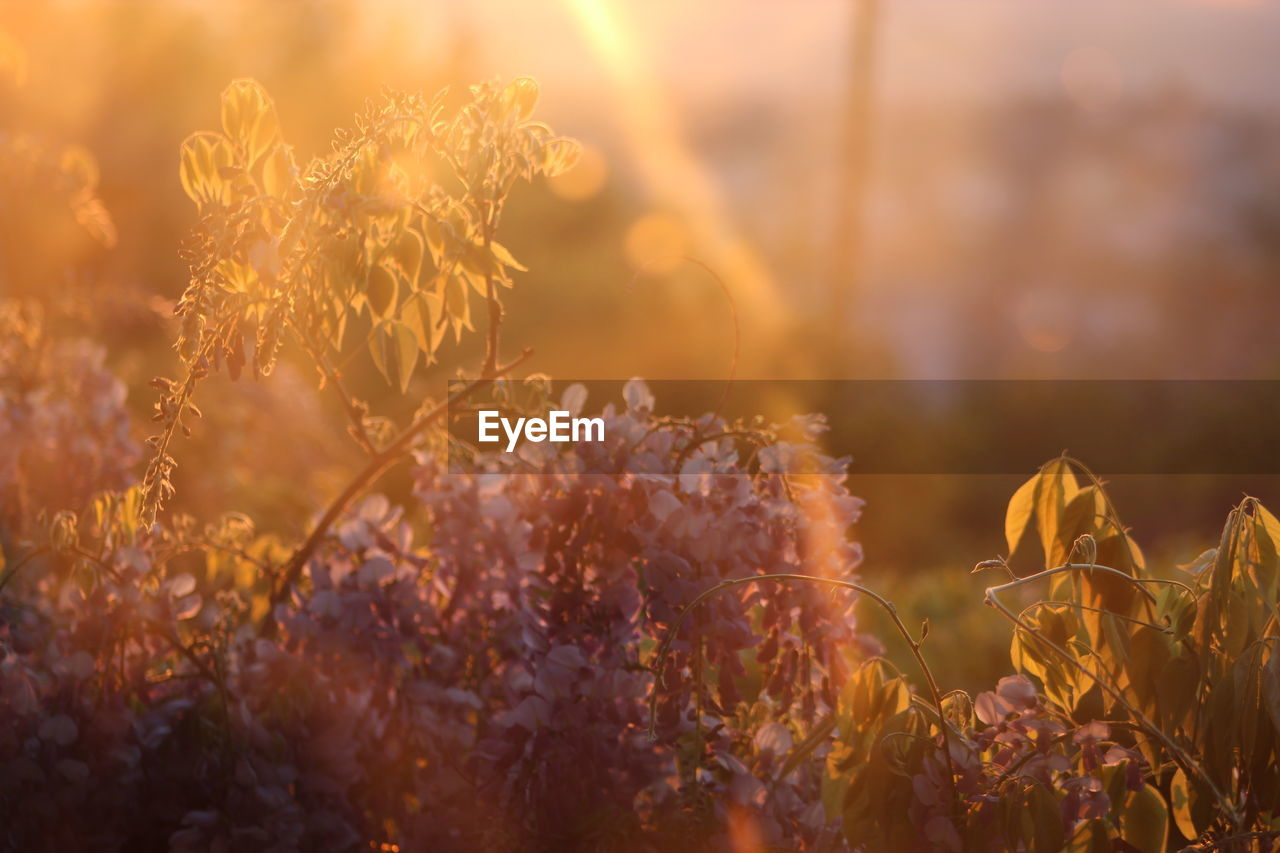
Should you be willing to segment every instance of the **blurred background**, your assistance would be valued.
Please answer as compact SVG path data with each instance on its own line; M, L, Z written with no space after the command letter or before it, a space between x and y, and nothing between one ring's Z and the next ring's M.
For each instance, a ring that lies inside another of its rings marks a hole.
M509 297L508 347L534 346L536 370L561 378L717 378L728 373L735 343L730 306L710 267L732 295L743 339L736 375L756 379L924 378L1276 378L1280 370L1280 88L1280 3L1243 1L861 0L650 2L487 0L304 2L11 2L0 3L0 133L82 147L110 225L107 232L10 178L0 185L0 290L41 297L104 344L143 423L154 398L145 381L173 369L171 307L187 282L178 247L196 218L177 181L177 146L190 132L218 125L218 94L232 77L255 76L274 95L286 135L305 161L384 86L413 90L528 74L542 82L541 117L586 145L580 166L552 182L520 190L503 224L504 241L528 268ZM1006 477L853 476L853 490L870 501L857 535L866 545L865 577L916 615L967 633L976 645L944 662L950 685L981 686L1009 668L998 617L976 606L984 583L966 568L1003 550L1003 505L1020 480ZM223 470L223 481L178 488L185 509L206 515L235 505L285 529L299 527L321 496L331 494L356 456L304 370L287 368L266 384L210 382L210 422L181 452L191 468ZM1247 490L1276 506L1280 490L1271 478L1123 477L1114 483L1118 508L1157 562L1186 562L1215 541L1224 513ZM449 351L414 387L419 399L474 360L477 341ZM369 367L355 366L362 396L383 394ZM269 429L289 432L288 448L260 440Z

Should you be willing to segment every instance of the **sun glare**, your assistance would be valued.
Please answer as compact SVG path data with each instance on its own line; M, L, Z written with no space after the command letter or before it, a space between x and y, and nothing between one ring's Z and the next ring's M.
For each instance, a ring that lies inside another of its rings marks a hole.
M629 154L654 202L676 209L688 223L695 248L727 282L749 326L757 332L777 328L780 304L775 282L763 259L742 236L728 211L712 173L688 147L675 111L639 47L628 34L631 29L619 8L603 0L565 0L617 94L618 112Z

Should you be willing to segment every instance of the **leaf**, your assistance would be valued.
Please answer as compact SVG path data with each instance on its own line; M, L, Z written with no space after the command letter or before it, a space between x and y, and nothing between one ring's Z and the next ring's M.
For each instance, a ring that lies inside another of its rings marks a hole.
M375 366L386 382L391 383L390 369L388 361L389 355L387 345L389 334L385 324L376 329L371 338L369 345L370 354Z
M1280 734L1280 652L1273 649L1269 660L1261 673L1263 706L1269 716L1275 731Z
M391 260L397 265L411 286L415 285L420 277L425 250L424 240L418 232L410 228L406 228L401 231L392 244L389 255Z
M418 358L419 351L417 338L413 330L403 323L393 323L390 328L391 344L395 353L394 360L395 361L401 394L407 392L409 383Z
M1182 768L1178 768L1175 772L1170 784L1170 804L1172 808L1174 820L1180 832L1185 838L1194 840L1200 836L1202 828L1207 828L1211 816L1207 813L1197 788L1192 785Z
M1063 514L1060 535L1061 542L1068 547L1081 535L1087 533L1100 537L1105 526L1100 517L1104 507L1104 499L1096 486L1091 485L1079 490L1066 505Z
M1077 704L1083 691L1081 684L1083 677L1072 667L1025 630L1019 627L1014 632L1010 649L1011 661L1016 669L1032 675L1042 683L1047 700L1068 712ZM1055 604L1039 608L1032 614L1025 616L1024 620L1038 635L1064 649L1071 649L1071 641L1080 629L1076 611L1067 604Z
M221 169L232 166L233 154L224 136L210 132L199 132L186 137L180 149L179 176L184 190L202 212L209 206L229 204L231 197L231 183L221 176Z
M1104 819L1096 818L1082 823L1070 840L1065 849L1069 853L1112 853L1112 848Z
M434 293L418 292L410 296L403 304L400 314L400 321L413 332L419 349L427 362L431 362L443 331L437 322L442 310L440 297Z
M264 89L257 81L250 79L234 80L224 91L221 100L221 118L224 132L228 138L242 146L246 156L246 165L252 165L279 141L279 127L274 105Z
M289 146L282 144L277 146L261 161L261 182L263 191L267 194L279 198L286 198L297 184L297 170L292 151Z
M1065 507L1079 489L1068 462L1062 458L1056 458L1041 468L1040 486L1036 494L1035 509L1036 520L1047 568L1065 563L1071 542L1061 543L1058 532L1062 526Z
M456 340L460 338L463 330L472 328L469 299L469 293L462 277L456 275L448 278L445 288L444 304Z
M396 305L399 287L397 274L383 264L377 264L371 269L367 285L366 296L371 310L375 318L380 319L385 318Z
M1273 546L1273 550L1280 551L1280 520L1260 503L1254 504L1256 522L1258 522Z
M505 246L493 240L489 246L495 260L508 267L516 269L520 271L527 271L527 268L516 260Z
M1160 792L1150 784L1145 784L1140 789L1130 792L1120 811L1119 820L1122 840L1142 851L1162 851L1166 849L1169 830L1168 809Z
M1027 851L1031 853L1058 853L1062 850L1064 839L1063 825L1059 803L1052 790L1039 782L1024 777L1021 788L1010 786L1003 791L998 804L1002 849Z
M576 141L564 138L556 138L548 142L544 147L541 167L543 172L550 178L568 171L577 163L581 153L581 147Z
M539 88L537 83L534 79L527 77L520 77L504 88L502 95L503 104L514 112L516 119L521 122L529 120L535 108L539 95Z
M1010 559L1017 550L1031 521L1035 503L1035 498L1041 474L1037 474L1025 482L1016 490L1007 507L1005 525L1006 540Z
M1042 784L1032 783L1027 792L1026 802L1027 806L1026 813L1030 818L1034 827L1035 853L1055 853L1061 849L1064 840L1060 807L1058 800L1051 791Z

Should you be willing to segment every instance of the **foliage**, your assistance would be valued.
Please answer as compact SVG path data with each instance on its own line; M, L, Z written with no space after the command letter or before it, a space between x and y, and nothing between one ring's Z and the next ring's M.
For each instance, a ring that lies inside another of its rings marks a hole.
M270 98L251 80L233 83L222 96L222 132L194 134L182 145L181 178L201 217L187 250L192 280L179 307L182 379L160 378L153 462L136 483L122 389L91 342L59 339L33 304L6 303L0 313L0 831L7 849L334 850L698 850L748 845L791 850L1266 850L1280 830L1280 659L1277 655L1280 522L1251 497L1231 512L1220 543L1175 580L1153 576L1098 480L1068 458L1051 460L1012 497L1005 524L1010 556L1040 549L1045 570L1015 578L1004 558L978 564L1010 575L985 601L1012 623L1012 674L981 695L941 694L927 662L928 626L912 634L889 601L856 582L860 550L847 536L862 506L846 489L844 463L820 452L821 417L774 424L660 417L648 386L634 379L602 409L606 441L565 450L537 444L515 456L447 452L439 426L455 404L484 387L537 411L551 403L548 383L504 379L527 356L500 363L501 291L519 265L495 237L513 183L567 167L575 147L531 118L537 88L524 80L473 87L461 100L390 94L304 170L282 138ZM263 529L238 512L204 520L163 512L173 468L172 437L189 428L197 383L215 370L267 376L287 338L339 398L366 461L299 535ZM376 417L343 386L343 364L363 352L403 394L417 365L438 357L442 332L473 329L470 291L483 300L487 339L480 369L444 402L425 401L406 426ZM882 609L907 643L918 678L912 682L855 630L855 598ZM396 502L373 489L381 474L409 462L413 491ZM577 385L555 402L576 414L588 403ZM1013 606L1034 585L1048 597Z
M1044 571L988 589L985 600L1015 625L1010 658L1021 673L974 699L959 691L935 701L910 695L904 678L877 662L864 665L844 691L834 722L841 738L829 757L823 796L830 809L841 812L848 841L872 849L1031 850L1159 850L1197 842L1199 849L1266 850L1279 835L1277 737L1280 725L1280 668L1276 655L1280 522L1256 500L1248 497L1229 515L1220 545L1188 567L1187 583L1152 576L1097 479L1079 464L1062 457L1048 463L1011 498L1005 526L1011 553L1038 544L1046 557ZM1047 586L1049 596L1014 611L1004 597L1031 583ZM977 569L1008 570L1004 559L981 562ZM911 821L884 823L885 813L911 814Z
M293 334L330 382L338 383L333 361L342 361L347 328L363 317L370 326L363 342L383 375L406 389L419 358L431 361L447 326L456 336L473 327L470 291L487 301L497 331L498 286L511 286L510 270L522 267L495 238L504 203L516 180L556 174L574 164L577 146L530 118L537 99L537 85L523 77L504 87L487 84L472 87L465 103L447 114L444 93L428 100L419 95L390 94L336 136L332 153L299 170L292 148L282 139L274 104L256 81L237 80L222 93L222 131L193 133L181 146L181 183L201 214L201 224L188 249L192 279L177 308L183 327L176 345L187 372L180 382L157 377L159 433L149 441L155 452L144 480L144 507L151 519L172 492L170 443L186 417L200 413L192 401L197 381L223 366L234 380L248 363L257 377L271 373L285 333ZM372 447L363 405L349 400L359 440ZM495 369L496 347L486 368Z
M180 307L185 381L160 380L158 456L142 483L118 482L133 457L95 435L82 470L114 472L90 491L56 490L67 510L50 517L42 501L15 505L4 585L5 843L25 849L76 845L186 849L349 849L369 843L418 849L548 849L695 845L723 835L734 812L754 813L767 836L779 841L835 837L818 803L816 766L780 775L791 719L813 721L834 703L853 633L850 605L801 588L767 596L749 587L717 604L714 631L699 616L681 628L664 659L658 733L679 742L675 752L652 744L647 726L653 651L689 597L721 580L772 570L848 575L860 553L844 536L861 505L844 490L842 464L816 452L819 418L772 426L656 417L654 398L639 380L603 411L610 441L583 451L520 461L518 474L483 456L470 460L471 475L445 475L425 429L445 408L428 404L403 431L377 422L341 387L342 325L364 316L375 363L378 334L403 322L407 304L439 305L415 340L431 358L440 325L469 326L464 285L487 299L490 341L475 389L511 368L497 363L497 288L516 264L491 236L512 181L562 167L574 149L528 119L535 93L529 81L476 87L452 121L439 120L442 101L395 96L340 140L334 155L289 180L292 154L279 140L270 103L255 83L237 82L224 94L224 134L199 134L183 144L183 182L203 215L190 251L194 279ZM166 444L194 409L190 395L204 374L249 362L265 375L285 329L340 395L369 461L298 544L256 530L250 518L232 513L210 523L155 515L169 468ZM6 412L34 399L47 420L63 406L92 404L72 365L5 386ZM84 434L29 430L12 436L17 481L39 480L37 445L65 455ZM400 508L368 489L380 471L417 452L415 502ZM30 363L33 321L6 325L14 368ZM447 164L463 191L456 199L425 178L429 155ZM781 474L780 457L807 457L814 474ZM382 362L401 381L416 357ZM424 244L420 271L399 250ZM585 395L572 388L564 404L581 409ZM382 272L399 274L388 298Z

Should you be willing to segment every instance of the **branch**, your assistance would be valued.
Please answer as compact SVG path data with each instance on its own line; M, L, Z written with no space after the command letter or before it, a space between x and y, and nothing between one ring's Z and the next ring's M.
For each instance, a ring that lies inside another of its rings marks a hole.
M327 508L305 541L293 554L285 567L281 581L270 597L268 610L260 627L260 634L271 636L275 629L274 608L285 599L291 586L297 583L307 562L318 548L335 521L360 494L409 450L417 437L429 426L446 415L451 407L472 394L481 387L516 368L532 355L532 349L526 348L519 357L482 375L420 417L408 427L388 446L371 457L366 465Z
M342 382L338 370L330 366L321 349L300 329L290 323L300 342L324 377L325 383L334 388L352 425L351 433L361 448L371 455L377 454L376 448L368 434L365 422L366 411L346 390Z
M488 266L486 272L486 295L489 324L483 375L492 375L496 369L499 355L499 336L503 313L500 301L498 300L493 271L494 262L491 251L493 231L493 210L491 204L486 203L486 208L483 241Z
M41 546L33 549L18 559L14 561L0 577L0 590L1 592L20 569L36 557L51 550L49 546ZM4 556L1 551L0 556Z

